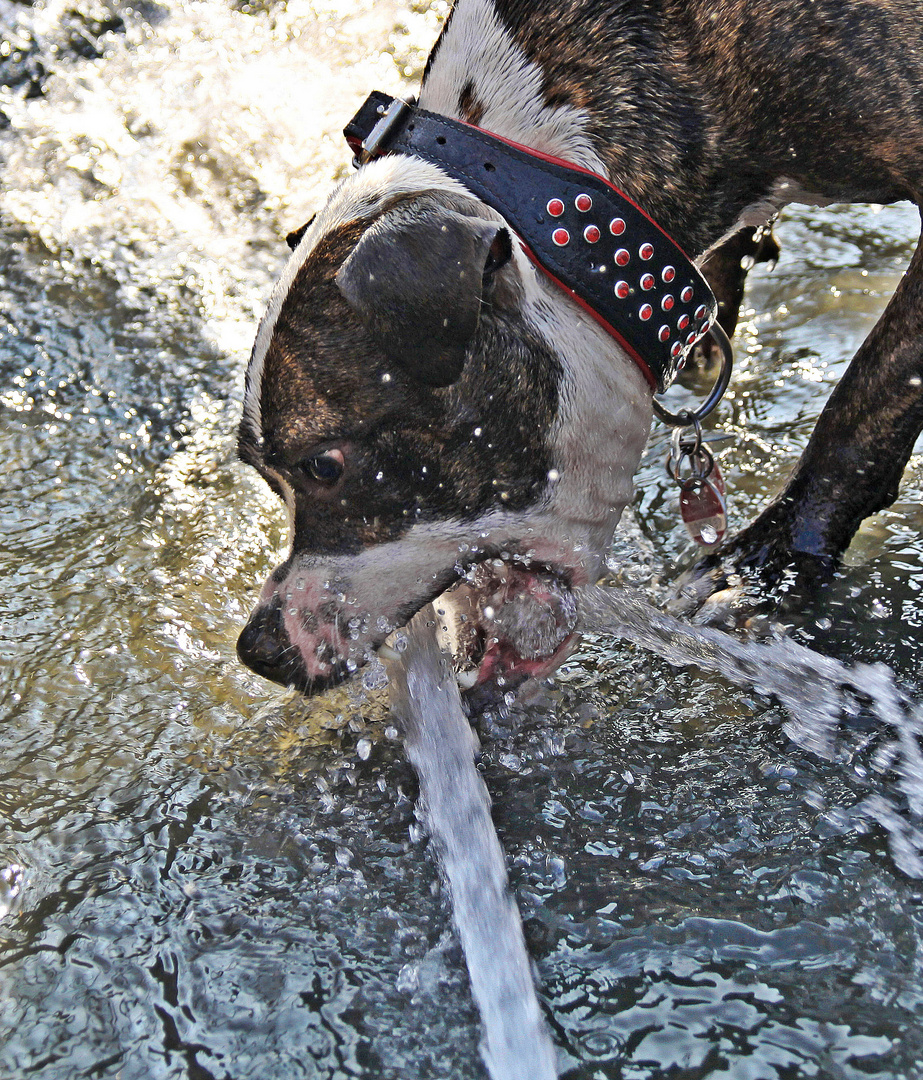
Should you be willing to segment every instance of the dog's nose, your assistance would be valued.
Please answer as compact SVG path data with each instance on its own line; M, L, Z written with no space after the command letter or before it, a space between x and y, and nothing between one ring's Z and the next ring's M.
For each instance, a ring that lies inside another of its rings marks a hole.
M270 603L256 609L239 637L237 644L237 653L241 662L258 674L273 681L288 685L298 680L295 668L300 668L299 659L292 647L284 625L282 609L278 603Z

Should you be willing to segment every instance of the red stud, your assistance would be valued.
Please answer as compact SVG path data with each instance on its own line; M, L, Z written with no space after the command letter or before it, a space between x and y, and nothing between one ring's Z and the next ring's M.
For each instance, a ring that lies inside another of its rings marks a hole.
M667 265L662 272L662 278L665 283L669 283L674 280L676 272L674 267Z
M584 231L584 239L589 243L594 243L598 242L601 236L599 228L594 225L589 225Z
M671 332L669 326L664 325L660 329L658 333L659 340L662 342L666 342L670 338Z
M669 295L664 296L661 302L661 306L664 311L670 311L674 307L675 301L673 296L668 294Z
M568 244L570 240L570 234L565 228L557 228L552 234L552 241L558 246L564 246Z
M586 194L579 194L575 200L575 205L578 211L582 212L586 212L591 209L593 204L590 196Z
M653 288L655 284L655 277L651 274L647 273L641 276L640 282L641 288L646 291L647 291Z
M695 312L695 316L696 320L701 320L705 318L708 312L706 306L703 304L698 307Z
M686 341L687 345L692 345L696 342L698 338L698 333L693 332L688 335Z
M621 235L626 230L626 224L624 220L618 217L612 219L609 226L610 233L615 236Z
M681 299L684 303L688 303L693 297L693 290L692 286L686 286L681 293Z
M639 315L642 321L646 321L650 319L653 313L653 309L650 304L645 304L640 308Z
M563 201L554 197L547 204L546 209L549 215L553 217L558 217L563 214L565 207Z
M615 258L616 263L620 266L625 266L630 260L630 253L625 249L623 248L616 251Z
M644 260L648 260L652 258L654 254L654 247L649 243L644 243L639 250L640 257Z
M617 297L621 299L626 299L630 293L630 285L625 281L620 281L616 283L614 291Z
M678 341L674 343L671 349L671 356L674 360L680 355L682 351L682 344Z
M686 313L680 317L677 324L680 331L685 331L689 326L691 322L690 318Z

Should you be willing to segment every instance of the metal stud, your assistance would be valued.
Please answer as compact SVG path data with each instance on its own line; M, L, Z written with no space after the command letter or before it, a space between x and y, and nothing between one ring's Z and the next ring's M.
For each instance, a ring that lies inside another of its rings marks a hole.
M553 198L547 204L546 209L548 214L553 217L559 217L564 213L565 207L563 201L557 198Z
M674 267L670 265L667 266L662 269L662 279L665 283L669 283L674 280L676 272Z
M674 307L675 301L674 297L668 293L662 298L661 305L663 311L670 311Z
M618 236L624 233L626 228L626 223L622 218L616 217L611 220L609 226L610 233L615 236Z
M644 243L639 250L640 257L644 260L648 260L652 258L654 254L654 249L653 245L649 243Z
M688 314L684 314L679 319L677 324L679 331L684 331L690 326L691 320Z
M649 273L645 273L640 280L640 285L643 290L647 291L655 287L655 279L653 275Z
M659 339L661 342L665 342L669 339L671 335L671 331L669 326L665 325L660 327L658 334Z
M597 243L601 236L599 228L595 225L591 225L586 227L583 234L585 240L589 243Z
M692 300L694 292L692 286L686 286L682 291L680 295L682 302L687 303Z
M617 250L615 254L615 260L618 266L626 266L630 260L630 254L626 249L622 248Z
M700 320L704 319L708 313L707 308L703 303L696 309L695 314L695 319Z
M626 299L630 294L630 287L627 281L622 280L617 282L614 288L615 295L620 299Z
M562 247L567 245L570 240L570 234L565 228L558 228L553 231L552 235L552 239L555 244Z
M588 194L582 193L577 196L575 200L576 209L581 212L587 212L591 209L593 204L591 198Z
M671 356L674 360L680 355L682 351L682 344L678 341L674 343L671 349Z
M653 309L650 304L644 304L639 311L639 316L642 321L647 321L652 317Z

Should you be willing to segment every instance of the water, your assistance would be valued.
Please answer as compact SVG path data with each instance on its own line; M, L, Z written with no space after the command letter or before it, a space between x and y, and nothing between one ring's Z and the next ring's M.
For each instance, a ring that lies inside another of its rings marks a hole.
M153 1080L253 1075L484 1080L478 1016L437 866L416 815L417 784L381 690L346 691L306 704L240 669L233 644L257 588L285 545L284 520L270 494L234 460L233 441L245 360L259 313L288 252L281 237L304 221L347 158L336 132L370 87L393 91L423 63L440 6L305 3L16 4L0 2L3 41L14 23L23 63L45 86L31 98L22 82L2 91L0 218L0 515L2 714L0 751L0 1078ZM480 760L548 1023L566 1080L923 1076L922 885L899 868L890 844L911 811L877 753L895 737L863 730L868 712L845 718L831 762L798 748L784 733L785 711L756 693L602 635L589 637L542 701L484 722ZM728 404L708 426L731 490L731 528L752 515L800 452L822 399L899 279L917 231L916 211L901 207L790 211L779 233L784 255L774 273L758 267L737 345L738 367ZM842 575L809 611L783 613L795 639L849 665L887 663L906 696L923 699L923 472L915 453L896 505L863 525ZM657 600L690 552L663 469L669 433L656 431L638 477L638 496L612 554L613 577ZM99 33L74 11L102 23L113 11L125 25ZM891 832L855 808L875 798ZM75 24L94 49L71 43Z
M853 809L874 819L889 833L891 853L898 867L910 876L923 879L923 832L913 822L923 820L923 708L901 693L886 665L859 663L849 666L785 638L772 642L743 643L719 631L685 625L652 607L643 598L624 591L588 586L581 590L579 605L583 629L619 636L662 656L675 665L692 665L718 673L738 685L778 699L790 716L782 728L800 747L828 760L850 760L856 753L855 745L841 745L841 725L867 710L866 728L878 744L873 763L876 774L894 773L896 795L906 802L911 818L903 816L898 805L880 791Z
M482 1053L492 1080L555 1080L557 1073L554 1049L546 1031L534 988L518 910L509 890L505 857L490 816L490 796L474 765L475 745L455 680L436 640L436 612L428 605L409 625L405 656L392 666L392 708L404 720L406 752L420 779L420 798L427 830L435 842L451 896L453 914L484 1029Z

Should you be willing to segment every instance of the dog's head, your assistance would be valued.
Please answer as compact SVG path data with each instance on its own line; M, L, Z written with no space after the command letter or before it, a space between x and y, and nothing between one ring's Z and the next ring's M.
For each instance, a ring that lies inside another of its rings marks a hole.
M240 433L240 456L260 472L288 509L291 531L291 555L271 575L238 645L239 656L255 672L308 693L327 688L350 674L425 604L438 596L470 682L501 678L509 684L550 669L568 649L576 623L570 588L595 575L630 488L650 422L650 390L640 372L610 337L534 269L501 217L432 165L395 157L372 163L342 183L299 241L260 326L249 368Z

